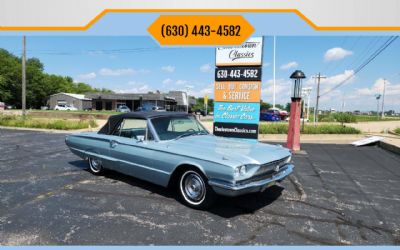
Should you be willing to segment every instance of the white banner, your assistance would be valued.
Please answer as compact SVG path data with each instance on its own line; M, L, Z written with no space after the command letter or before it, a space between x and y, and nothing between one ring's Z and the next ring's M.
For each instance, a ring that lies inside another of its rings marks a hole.
M216 66L247 66L251 65L254 66L258 66L262 65L262 59L263 37L255 37L249 39L244 43L240 46L236 47L226 47L216 48Z
M106 13L123 12L141 13L147 10L151 13L165 9L173 12L182 9L202 9L204 13L208 10L237 10L241 12L245 10L261 12L265 9L267 14L272 11L297 14L315 28L323 30L355 30L364 28L368 30L389 30L393 29L400 30L399 0L386 0L382 1L372 0L303 0L299 1L289 0L268 0L264 1L256 0L206 0L198 1L176 0L172 1L158 0L144 1L130 0L15 0L0 0L0 30L23 29L27 27L37 30L44 30L49 29L60 30L64 27L69 30L83 30L88 28Z

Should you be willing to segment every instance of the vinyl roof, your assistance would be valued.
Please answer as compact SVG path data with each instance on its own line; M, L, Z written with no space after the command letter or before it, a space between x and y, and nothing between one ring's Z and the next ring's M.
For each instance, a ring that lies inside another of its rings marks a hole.
M164 117L179 116L188 115L188 113L184 112L172 112L164 111L160 112L154 111L147 111L143 112L133 112L125 113L117 115L111 116L110 119L115 119L115 118L119 119L132 118L142 118L144 119L158 117Z

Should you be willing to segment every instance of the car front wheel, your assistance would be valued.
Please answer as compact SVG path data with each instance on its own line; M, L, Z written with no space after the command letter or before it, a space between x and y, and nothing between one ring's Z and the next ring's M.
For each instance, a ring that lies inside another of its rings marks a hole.
M211 187L207 184L207 180L205 176L197 170L190 169L184 171L180 177L179 182L179 191L180 197L183 203L188 206L197 209L204 209L208 208L212 205L215 200L215 194Z
M101 160L92 158L88 158L89 168L89 170L92 174L97 175L101 175L104 171Z

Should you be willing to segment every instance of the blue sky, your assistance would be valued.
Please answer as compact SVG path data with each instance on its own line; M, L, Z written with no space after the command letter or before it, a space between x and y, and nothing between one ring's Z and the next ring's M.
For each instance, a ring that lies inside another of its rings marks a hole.
M87 37L69 36L31 36L27 38L28 57L37 57L45 64L45 72L71 76L77 81L85 82L95 87L103 87L119 92L135 92L183 90L188 86L194 96L213 95L215 56L215 49L211 47L160 47L152 38L143 36L91 36ZM278 36L277 40L276 63L277 103L283 104L289 102L290 86L289 76L296 69L302 69L307 76L304 84L313 88L311 106L315 103L316 84L312 76L319 72L328 77L321 84L321 93L325 93L342 80L352 75L355 69L389 37L351 36L345 37L319 36ZM333 108L340 110L344 100L346 110L376 110L375 94L383 91L383 77L387 79L385 106L389 109L400 110L400 70L398 63L400 56L400 39L398 39L371 63L344 85L338 89L321 97L321 108ZM262 99L272 103L272 37L265 37ZM4 36L0 38L0 48L4 48L17 55L21 55L21 38Z

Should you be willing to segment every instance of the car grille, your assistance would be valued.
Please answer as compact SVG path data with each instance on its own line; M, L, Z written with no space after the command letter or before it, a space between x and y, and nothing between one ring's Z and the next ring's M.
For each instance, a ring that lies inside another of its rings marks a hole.
M285 157L285 158L271 162L269 162L260 166L260 167L257 171L251 178L237 182L238 185L244 185L253 182L259 181L265 179L271 178L276 173L285 169L286 162L289 157ZM278 171L276 171L277 169L276 168L278 165L279 167Z
M286 161L289 157L285 157L285 158L271 162L266 163L266 164L261 165L257 172L256 171L255 176L260 175L266 174L267 173L271 171L275 172L277 166L281 167Z

